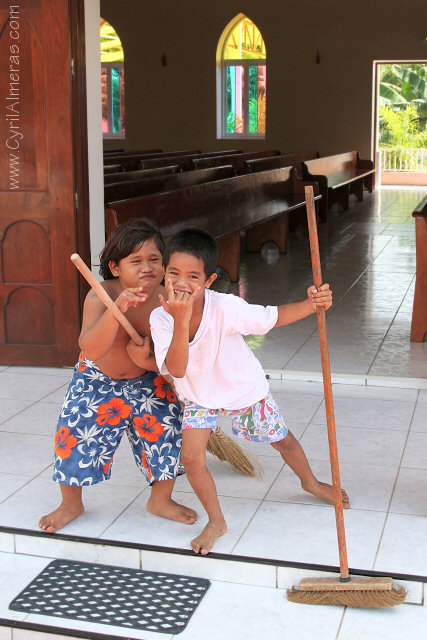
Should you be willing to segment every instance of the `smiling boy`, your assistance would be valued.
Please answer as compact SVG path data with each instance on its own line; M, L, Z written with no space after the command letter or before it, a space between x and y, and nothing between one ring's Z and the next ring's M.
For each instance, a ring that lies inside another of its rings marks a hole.
M207 555L217 538L227 531L226 523L219 504L213 479L206 466L206 446L211 432L215 430L218 414L231 416L234 434L249 440L271 444L300 479L302 488L333 505L333 489L331 485L318 481L313 474L301 445L287 428L282 415L270 392L268 383L261 365L243 339L243 335L264 334L273 328L294 322L316 312L317 305L328 309L332 303L332 293L326 283L317 291L313 285L307 291L307 298L301 302L265 307L248 303L239 297L229 294L218 293L209 289L216 279L217 247L214 238L202 230L190 228L179 232L169 240L165 259L167 299L160 293L161 306L152 312L150 321L156 359L160 373L172 375L176 389L184 405L182 459L188 479L208 515L209 521L199 536L192 540L191 545L196 553ZM347 494L343 490L343 507L348 508L349 502Z

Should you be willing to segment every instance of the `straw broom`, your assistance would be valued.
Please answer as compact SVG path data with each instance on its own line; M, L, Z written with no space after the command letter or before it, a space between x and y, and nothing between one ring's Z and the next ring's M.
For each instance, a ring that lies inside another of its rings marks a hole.
M333 485L335 513L341 574L339 578L306 578L301 580L298 589L294 587L287 591L288 600L300 603L313 604L340 605L365 608L384 608L403 603L406 597L406 590L401 586L394 588L392 577L350 577L348 568L340 478L336 438L331 379L325 317L325 310L321 307L317 312L317 319L321 356L331 469ZM322 281L313 190L313 186L306 186L305 190L314 286L318 289L321 285Z
M233 467L244 474L252 477L262 474L262 468L256 457L246 452L236 443L230 438L217 426L214 434L211 434L207 446L207 450L221 461L227 462ZM100 299L113 314L116 319L124 328L135 343L141 347L143 344L143 339L134 328L126 317L117 306L78 254L74 253L70 258L73 263L97 294ZM172 378L167 375L168 383L174 386Z

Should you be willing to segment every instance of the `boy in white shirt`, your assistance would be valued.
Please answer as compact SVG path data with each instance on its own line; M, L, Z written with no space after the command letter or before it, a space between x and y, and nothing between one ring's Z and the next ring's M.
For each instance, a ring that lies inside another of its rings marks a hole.
M189 228L174 235L169 241L165 258L167 300L159 295L161 306L151 312L150 323L159 373L172 375L180 400L185 404L182 428L182 461L189 481L210 519L202 533L191 542L193 552L207 555L216 539L227 531L226 523L219 504L213 479L206 466L206 447L211 432L215 430L218 414L231 416L234 434L249 440L270 443L299 478L303 489L333 505L333 489L331 485L319 482L313 474L301 445L287 428L280 411L270 393L268 381L259 362L241 336L252 334L265 334L272 328L292 323L315 312L318 305L328 309L332 304L332 293L326 283L317 291L313 285L307 291L307 299L300 302L268 307L251 304L234 295L215 292L209 289L216 277L218 251L215 239L201 229ZM347 494L343 490L343 507L348 508L349 502Z

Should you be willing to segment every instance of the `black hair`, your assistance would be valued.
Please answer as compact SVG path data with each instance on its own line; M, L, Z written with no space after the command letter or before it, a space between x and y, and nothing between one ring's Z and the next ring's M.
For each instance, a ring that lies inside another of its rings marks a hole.
M109 262L111 261L118 265L121 260L129 255L139 248L142 244L148 240L153 239L164 260L165 250L165 245L164 240L158 228L148 220L141 218L136 218L130 220L116 228L108 238L104 247L100 255L100 273L104 280L114 279L114 277L109 267Z
M189 227L178 232L169 238L167 244L164 262L166 267L169 262L170 257L173 253L178 252L190 254L199 259L203 262L206 279L216 272L218 257L218 250L217 243L214 237L205 231L198 228Z

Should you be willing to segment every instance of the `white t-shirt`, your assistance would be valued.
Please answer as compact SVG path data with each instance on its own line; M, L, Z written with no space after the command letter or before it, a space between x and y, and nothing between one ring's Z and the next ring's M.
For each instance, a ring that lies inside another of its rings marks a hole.
M266 333L276 324L278 316L277 307L249 304L238 296L216 292L206 289L202 320L193 341L189 345L189 359L185 376L174 380L177 391L181 399L189 400L203 407L214 409L240 409L254 404L267 395L269 386L261 365L243 339L243 335L257 334L261 335ZM173 318L161 306L151 312L150 321L156 360L160 373L168 374L165 360L173 333Z

